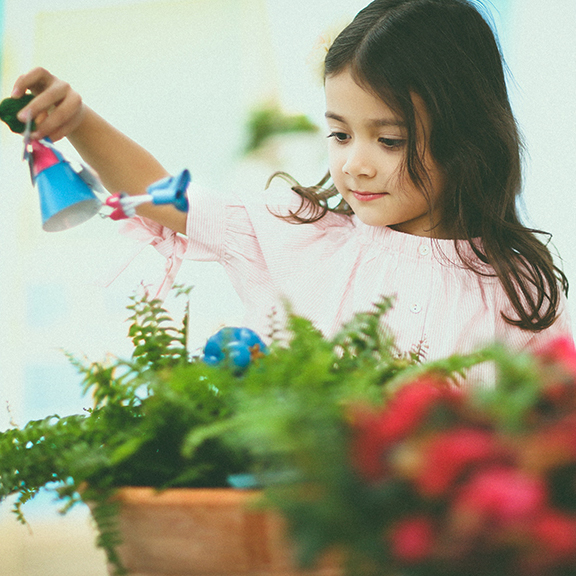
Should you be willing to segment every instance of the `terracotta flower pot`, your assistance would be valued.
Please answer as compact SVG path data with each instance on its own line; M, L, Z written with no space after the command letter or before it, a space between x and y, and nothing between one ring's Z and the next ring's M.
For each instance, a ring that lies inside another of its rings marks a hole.
M272 513L254 509L253 503L259 492L230 489L172 489L160 492L150 488L123 488L117 496L121 504L120 525L123 541L119 553L131 576L230 576L239 575L272 576L293 576L306 574L295 569L290 548L286 542L281 519ZM334 559L328 559L312 574L320 576L336 576L341 574Z

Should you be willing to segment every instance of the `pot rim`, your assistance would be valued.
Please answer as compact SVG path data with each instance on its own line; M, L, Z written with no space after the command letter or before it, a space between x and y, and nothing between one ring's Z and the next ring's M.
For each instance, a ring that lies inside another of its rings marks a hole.
M126 486L118 489L112 498L113 501L117 501L125 505L136 504L145 504L151 506L160 506L207 505L215 507L221 507L235 505L244 505L256 501L258 497L262 495L262 490L241 490L234 488L172 488L162 489L150 487Z

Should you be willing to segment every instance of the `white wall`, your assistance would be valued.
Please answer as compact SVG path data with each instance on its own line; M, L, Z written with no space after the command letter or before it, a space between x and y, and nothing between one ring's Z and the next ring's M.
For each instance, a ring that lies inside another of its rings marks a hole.
M527 145L525 203L529 221L536 227L552 233L554 244L563 260L564 269L572 285L570 304L573 322L576 322L576 199L576 42L576 3L572 0L555 0L544 2L537 0L518 0L512 4L510 19L510 32L508 61L516 82L513 88L513 102Z

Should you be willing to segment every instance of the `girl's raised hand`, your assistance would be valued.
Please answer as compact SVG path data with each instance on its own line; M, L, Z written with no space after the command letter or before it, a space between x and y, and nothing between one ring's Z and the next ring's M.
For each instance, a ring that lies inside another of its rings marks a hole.
M48 136L53 142L71 134L82 122L85 112L85 107L79 94L73 90L69 84L61 80L43 68L38 67L22 75L16 81L11 96L13 98L20 98L28 90L35 95L34 99L18 113L19 121L26 122L28 116L35 120L36 130L30 135L34 139L40 139Z

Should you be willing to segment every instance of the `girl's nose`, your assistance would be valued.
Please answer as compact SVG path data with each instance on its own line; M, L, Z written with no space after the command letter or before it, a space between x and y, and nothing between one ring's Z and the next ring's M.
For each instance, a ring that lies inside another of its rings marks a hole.
M348 154L342 169L345 174L354 177L362 176L369 177L373 177L376 173L376 169L374 164L371 160L369 155L363 147L357 145L348 147Z

